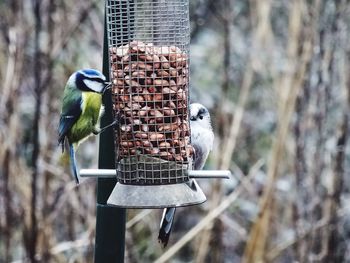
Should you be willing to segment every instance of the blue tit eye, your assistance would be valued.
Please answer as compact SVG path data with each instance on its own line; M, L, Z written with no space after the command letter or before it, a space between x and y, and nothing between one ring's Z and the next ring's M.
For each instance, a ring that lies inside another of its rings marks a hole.
M201 114L199 117L202 121L203 117Z
M192 116L193 117L190 117L191 122L192 121L195 121L196 119L196 118Z

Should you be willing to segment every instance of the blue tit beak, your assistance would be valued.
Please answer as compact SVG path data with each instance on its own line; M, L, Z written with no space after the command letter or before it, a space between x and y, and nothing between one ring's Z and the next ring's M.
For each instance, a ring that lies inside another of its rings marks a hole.
M105 81L107 82L103 83L105 84L105 86L103 90L103 94L105 92L112 87L112 82Z

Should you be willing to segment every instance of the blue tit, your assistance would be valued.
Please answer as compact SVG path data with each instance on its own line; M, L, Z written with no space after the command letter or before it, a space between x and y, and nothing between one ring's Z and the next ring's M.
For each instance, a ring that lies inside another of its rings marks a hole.
M75 150L81 142L92 134L98 134L107 127L101 129L97 126L102 110L102 95L105 91L110 86L105 77L101 72L91 69L85 69L74 72L69 78L64 90L60 120L58 130L58 141L62 146L62 151L64 151L64 144L66 139L68 140L71 169L77 184L79 183L75 154Z
M212 129L210 116L209 112L206 107L201 104L197 103L192 103L190 106L190 115L191 137L191 143L194 148L193 166L194 170L199 170L203 169L205 163L208 157L209 153L213 147L214 138L214 134ZM169 239L176 209L175 207L172 207L164 209L162 218L161 220L159 233L158 238L159 243L164 247L166 247Z

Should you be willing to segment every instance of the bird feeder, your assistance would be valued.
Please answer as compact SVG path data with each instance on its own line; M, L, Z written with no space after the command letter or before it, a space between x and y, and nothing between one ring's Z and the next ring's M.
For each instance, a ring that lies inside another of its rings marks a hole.
M109 72L112 85L112 97L114 117L118 123L114 129L115 151L115 170L105 169L82 169L79 174L83 177L117 177L117 183L107 201L108 205L127 208L160 208L192 205L204 202L206 198L194 178L229 178L231 171L198 171L192 170L192 163L194 156L194 151L190 141L189 105L189 43L190 39L189 20L189 0L106 0L106 9L107 35L109 55Z
M118 124L115 129L115 143L117 183L107 203L111 205L123 207L164 207L189 205L201 203L207 199L195 181L189 178L188 171L192 169L192 160L194 151L190 143L189 108L189 43L190 37L188 0L158 0L154 1L134 0L108 0L107 5L107 26L110 64L110 78L112 82L112 97L114 114Z

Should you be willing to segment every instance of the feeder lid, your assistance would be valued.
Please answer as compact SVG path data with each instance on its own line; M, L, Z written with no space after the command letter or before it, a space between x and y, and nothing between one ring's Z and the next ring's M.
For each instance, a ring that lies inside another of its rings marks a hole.
M117 183L107 201L108 206L109 205L125 208L160 208L186 206L200 204L206 201L206 198L203 192L195 180L193 178L187 182L183 183L160 185L130 185Z

